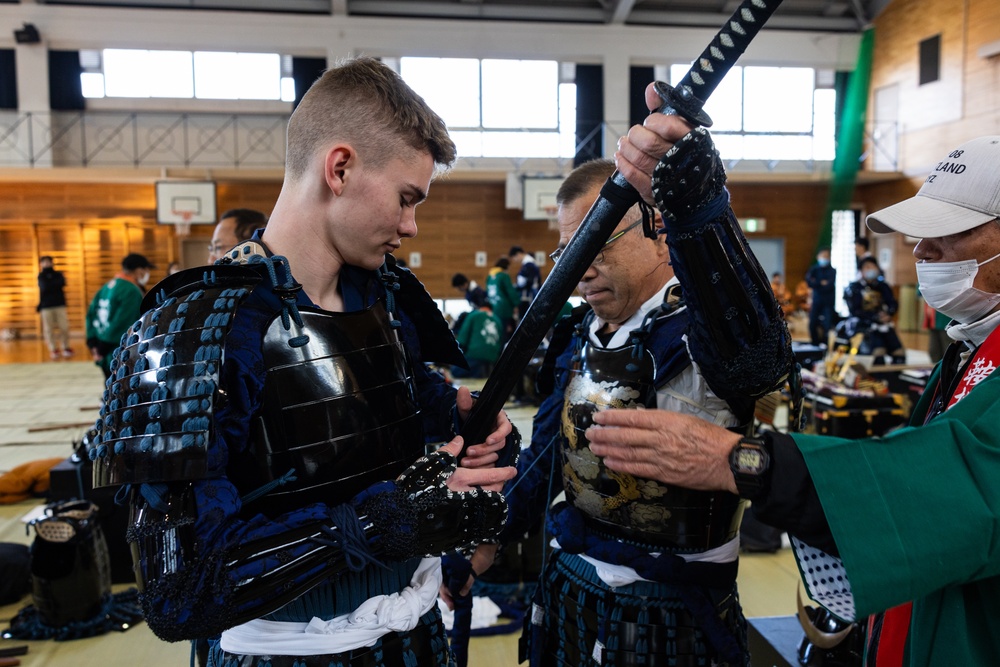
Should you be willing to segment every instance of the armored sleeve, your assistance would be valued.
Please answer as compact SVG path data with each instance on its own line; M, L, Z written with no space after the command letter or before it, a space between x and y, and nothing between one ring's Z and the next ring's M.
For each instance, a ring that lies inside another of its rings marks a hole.
M663 216L673 269L681 284L691 320L688 341L692 357L699 365L713 391L724 398L761 396L781 386L791 367L792 359L789 333L767 277L748 245L730 205L723 164L706 129L698 127L675 144L653 170L653 196Z
M494 538L505 517L506 507L502 495L478 489L465 493L451 493L444 484L455 467L454 458L442 451L421 459L395 481L375 484L349 503L333 507L317 503L271 520L261 513L244 520L236 516L243 502L234 486L225 479L133 487L130 499L134 521L127 537L138 555L137 572L144 615L153 632L163 639L173 641L209 636L279 609L316 586L344 574L424 555L437 555Z

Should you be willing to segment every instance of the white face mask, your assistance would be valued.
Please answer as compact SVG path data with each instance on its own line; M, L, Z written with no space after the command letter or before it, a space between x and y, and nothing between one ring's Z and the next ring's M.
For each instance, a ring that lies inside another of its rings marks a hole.
M975 260L939 263L917 262L916 269L920 292L926 303L936 310L960 323L969 324L977 321L992 310L1000 301L1000 294L992 294L973 287L973 283L979 267L1000 257L999 254L978 264Z
M144 271L138 276L136 280L139 285L144 286L148 283L150 276L150 272Z

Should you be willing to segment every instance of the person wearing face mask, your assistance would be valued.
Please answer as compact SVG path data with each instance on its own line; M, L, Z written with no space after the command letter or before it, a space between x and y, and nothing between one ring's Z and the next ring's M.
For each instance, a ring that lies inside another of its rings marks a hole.
M121 269L114 277L100 288L93 298L88 308L86 322L86 341L95 363L100 366L106 378L110 377L110 368L111 354L120 343L122 336L139 317L141 313L140 307L150 276L150 270L156 267L143 255L132 252L121 261Z
M847 338L862 332L865 337L861 350L863 354L871 354L878 358L889 354L892 363L905 363L905 351L893 325L893 317L898 309L898 303L889 284L885 280L875 257L869 256L861 260L860 267L861 276L858 280L851 282L845 290L844 297L848 307L850 317L838 326L838 332Z
M1000 136L984 136L959 146L936 164L916 196L868 216L867 225L875 233L897 232L920 239L913 251L920 291L929 305L954 320L946 331L953 342L927 382L927 388L912 410L909 426L877 438L850 439L806 434L761 433L754 443L698 418L659 410L599 412L587 433L593 451L612 470L704 490L727 489L751 500L758 519L789 532L809 595L844 621L860 620L866 629L865 664L940 667L996 664L1000 649L1000 540L1000 434L996 420L1000 405L1000 253Z
M809 324L810 340L813 345L826 344L827 334L834 326L836 322L835 302L836 270L830 264L830 248L821 248L817 254L815 263L807 272L805 278L806 283L812 291L809 315Z

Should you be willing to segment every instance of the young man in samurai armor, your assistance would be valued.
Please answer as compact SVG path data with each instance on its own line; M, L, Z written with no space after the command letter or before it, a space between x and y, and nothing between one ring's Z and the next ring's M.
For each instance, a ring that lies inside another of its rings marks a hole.
M438 555L497 535L507 510L499 490L516 470L492 465L500 449L517 447L510 422L501 414L485 443L474 443L456 471L456 456L463 442L453 434L474 403L467 389L455 390L423 363L464 364L461 353L433 301L409 271L395 268L391 253L417 232L413 209L425 199L436 168L449 166L457 155L442 120L391 69L371 58L357 58L330 68L308 91L289 120L285 181L264 232L232 249L218 264L176 274L155 288L155 304L126 335L117 354L97 441L91 449L97 485L127 484L132 514L131 540L146 620L159 637L171 641L210 637L209 665L368 665L449 665L450 655L436 602L441 576ZM425 457L427 441L450 443Z

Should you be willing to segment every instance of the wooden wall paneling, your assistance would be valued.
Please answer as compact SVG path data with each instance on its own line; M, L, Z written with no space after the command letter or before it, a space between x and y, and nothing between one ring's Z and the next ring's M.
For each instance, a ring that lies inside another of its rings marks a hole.
M3 251L3 260L0 264L0 329L11 329L19 333L27 331L37 333L39 325L36 309L37 303L37 270L36 243L34 237L34 230L28 225L5 225L0 228L0 247Z
M79 223L67 222L46 222L33 225L38 242L37 256L52 255L55 268L63 273L68 286L65 291L69 321L72 330L82 330L86 306L82 289L83 279L84 254L81 248L82 237Z
M547 228L547 221L524 221L521 209L505 209L505 185L501 183L470 183L450 182L445 179L432 185L428 199L417 208L418 235L412 239L406 239L397 255L407 259L410 252L421 252L422 267L414 271L434 298L452 298L458 295L451 286L451 276L459 271L483 286L490 267L514 245L519 245L529 252L542 251L547 254L558 245L558 232ZM487 252L487 267L475 267L475 252ZM542 266L543 278L552 266Z
M728 187L730 191L732 207L738 218L758 217L766 219L766 229L758 235L764 237L781 237L785 239L785 282L793 291L797 283L803 279L807 270L814 262L828 191L827 185L797 184L762 184L730 183ZM755 234L747 234L752 239Z
M994 0L975 0L968 3L968 36L966 41L965 66L965 116L971 124L982 118L984 125L974 136L986 134L1000 134L1000 56L985 58L978 55L978 51L982 46L996 41L1000 36L1000 32L997 28L1000 23L1000 4Z
M997 39L996 27L1000 22L1000 4L994 0L894 0L874 22L876 37L872 76L872 90L894 83L898 84L900 92L900 135L899 142L900 170L909 174L924 174L949 151L969 139L988 134L1000 134L1000 57L982 58L977 53L980 47ZM918 86L918 42L939 32L942 36L941 81Z
M891 234L870 234L869 237L872 241L871 251L877 258L884 247L890 249L893 254L893 265L887 277L888 282L895 287L906 285L916 285L915 261L911 254L915 244L912 240L908 240L901 234L893 233ZM924 181L923 177L869 185L859 188L859 195L866 203L866 214L874 212L915 195Z
M218 182L216 188L217 212L220 217L227 210L238 208L247 208L261 211L269 216L282 186L280 181L261 181L245 182Z
M20 282L0 278L0 287L18 292L22 309L18 326L28 335L39 327L33 311L37 298L37 257L30 242L33 233L38 235L38 252L52 254L59 268L67 273L71 322L75 331L83 332L85 311L95 291L119 270L121 259L129 252L141 252L157 265L152 281L163 278L169 260L179 258L182 242L189 247L194 262L201 264L213 225L193 226L188 237L178 237L173 227L156 225L150 186L144 184L103 186L32 183L16 189L0 183L0 196L12 194L11 208L25 216L12 220L6 207L0 219L0 229L26 234L27 244L20 253L0 243L0 264L25 268ZM435 298L457 298L450 277L457 271L484 285L489 268L515 244L531 252L549 253L558 245L558 230L549 230L547 221L525 221L520 210L505 208L504 183L450 182L446 179L433 184L428 200L417 209L418 236L404 240L398 255L407 260L411 252L421 252L424 264L414 272ZM740 217L764 217L768 224L763 236L786 238L786 279L793 287L812 263L827 189L823 184L794 185L730 183L734 209ZM235 183L219 184L219 208L258 207L277 194L281 184ZM475 267L475 252L487 252L487 267ZM546 262L541 269L545 276L552 267ZM143 201L150 208L140 210ZM32 217L40 211L48 215Z

